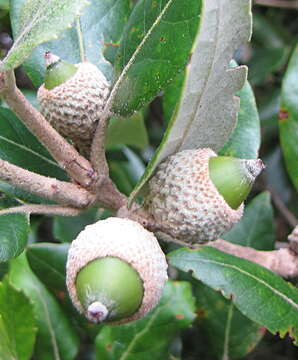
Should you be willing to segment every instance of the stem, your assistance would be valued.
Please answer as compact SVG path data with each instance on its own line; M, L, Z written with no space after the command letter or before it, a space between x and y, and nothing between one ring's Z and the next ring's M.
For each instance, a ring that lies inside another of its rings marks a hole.
M67 205L78 208L83 208L88 206L94 201L94 195L78 185L72 183L60 181L56 179L43 176L26 170L0 159L0 179L24 190L59 203L63 205Z
M285 278L298 276L298 256L289 249L282 249L270 251L260 251L255 249L234 244L221 239L211 242L207 243L206 245L216 248L222 251L227 253L256 263L272 271Z
M68 173L70 177L83 186L88 187L94 179L95 175L91 165L88 160L87 160L78 153L73 146L69 144L27 100L16 86L15 79L13 71L6 71L4 72L0 72L0 93L10 107L18 116L26 126L40 141L48 150L61 167Z
M127 200L126 196L119 192L110 178L106 178L101 184L96 196L96 204L110 209L114 211L116 211L127 204Z
M286 8L298 9L298 1L274 0L256 0L253 2L257 5L273 7Z
M80 18L80 16L77 16L76 19L76 27L78 39L79 45L80 54L81 62L85 62L86 60L84 45L83 35L81 27Z
M0 215L7 214L17 213L30 214L41 214L51 216L56 216L54 215L63 216L76 216L80 214L81 210L74 208L62 206L50 205L25 205L21 206L18 206L0 210Z

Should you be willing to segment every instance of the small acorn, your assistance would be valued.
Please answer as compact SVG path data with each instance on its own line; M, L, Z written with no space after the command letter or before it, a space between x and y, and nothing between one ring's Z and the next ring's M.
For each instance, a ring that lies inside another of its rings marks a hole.
M157 229L181 241L191 243L202 243L215 240L239 221L243 212L243 203L249 192L256 177L264 167L262 160L248 160L216 155L211 149L204 148L195 150L185 150L169 157L159 165L155 174L149 182L149 193L139 211L145 210L154 219Z
M83 313L91 321L97 323L105 322L113 324L121 324L136 320L144 316L157 305L167 279L167 265L165 257L154 235L145 229L137 222L127 219L112 217L105 220L101 220L94 224L87 226L72 243L68 255L66 280L69 293L73 303L79 312Z
M46 70L45 77L45 81L39 89L37 95L41 112L44 116L61 135L70 139L82 154L88 157L94 133L110 91L109 85L105 77L97 67L89 62L85 62L74 65L62 60L58 57L49 52L45 52L45 58Z

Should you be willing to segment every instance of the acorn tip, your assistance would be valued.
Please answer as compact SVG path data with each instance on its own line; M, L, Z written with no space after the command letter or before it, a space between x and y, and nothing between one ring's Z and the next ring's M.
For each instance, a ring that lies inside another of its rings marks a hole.
M60 59L59 57L53 54L49 51L46 51L44 55L45 61L45 66L47 67L59 61Z
M88 306L87 312L87 316L89 320L96 323L100 323L104 321L107 317L109 313L109 312L105 305L98 301L95 301Z

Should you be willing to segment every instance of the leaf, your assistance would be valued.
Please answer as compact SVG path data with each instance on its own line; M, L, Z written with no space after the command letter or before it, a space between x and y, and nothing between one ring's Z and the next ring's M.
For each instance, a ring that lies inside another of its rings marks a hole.
M37 277L58 300L63 309L76 325L81 327L83 331L93 338L97 335L101 325L91 324L83 315L79 314L73 305L68 294L66 283L66 266L69 244L38 243L30 245L26 251L27 258L31 268Z
M98 66L108 79L111 79L113 70L111 64L105 60L103 53L107 56L109 61L113 62L115 49L118 49L120 38L122 34L123 28L128 18L130 11L130 0L90 0L90 5L85 8L83 14L80 18L81 30L84 46L84 52L88 61ZM44 60L44 52L49 51L74 64L81 62L80 50L77 25L72 28L64 31L59 39L45 43L37 47L30 58L24 64L25 70L37 88L43 83L45 69ZM20 10L18 4L20 0L13 1L12 12L12 18L17 18Z
M8 109L0 107L0 158L23 168L40 174L46 176L54 177L60 180L67 180L66 174L53 159L44 146L41 145L34 135L32 135L12 111ZM11 185L0 181L0 191L20 199L31 202L45 202L40 197L30 194Z
M187 6L180 0L141 0L135 6L123 34L115 65L115 77L117 81L113 90L113 110L117 115L127 116L139 109L155 97L184 67L187 63L195 35L199 24L201 5L201 1L195 0L188 0Z
M10 282L17 288L22 290L31 300L34 307L34 311L37 321L38 331L35 350L35 357L39 360L49 360L53 359L68 360L73 360L77 353L79 344L77 336L70 324L67 317L62 311L54 298L32 272L29 266L25 254L11 261L11 266L9 276Z
M54 219L53 231L54 237L58 240L62 242L69 242L73 241L76 237L85 227L85 226L95 222L96 218L96 214L97 208L91 208L84 212L78 216L72 217L63 217L55 216Z
M33 307L29 300L22 292L18 291L11 286L6 279L0 285L0 358L3 360L10 360L14 359L19 360L27 360L31 359L35 341L36 333L37 332L33 310Z
M10 259L19 255L23 251L27 244L28 237L30 228L29 221L29 216L22 214L4 214L0 216L0 262L4 262Z
M222 252L216 249L205 246L197 250L181 249L170 253L168 256L169 264L183 271L192 273L193 277L216 290L220 290L226 298L231 298L236 307L246 316L253 321L265 327L274 334L278 332L282 338L288 333L298 345L298 290L278 276L265 268L253 263Z
M222 148L234 129L236 121L236 115L239 108L239 100L234 97L235 92L243 87L246 77L246 67L229 68L229 64L234 53L241 44L249 40L251 29L251 18L250 1L224 0L209 0L204 2L201 18L201 22L192 52L191 59L186 69L186 74L181 97L160 145L148 166L142 178L133 191L129 199L129 205L141 189L149 179L160 162L170 155L183 150L204 147L209 147L216 151Z
M117 326L105 326L100 332L96 339L96 358L102 360L114 359L121 360L167 359L169 358L169 350L171 342L180 331L190 325L195 316L194 311L194 299L191 292L191 287L189 283L185 282L168 282L166 286L162 297L158 306L153 310L144 318L128 324Z
M237 359L242 358L254 349L263 336L265 332L264 328L253 322L243 315L230 300L226 299L219 293L210 288L198 281L195 281L194 290L197 301L197 312L199 319L200 330L207 336L208 342L207 348L219 359Z
M274 250L275 234L273 223L274 219L272 206L270 200L270 192L263 192L254 198L245 209L242 219L228 232L221 237L226 240L233 243L248 247L251 247L260 250Z
M66 273L66 264L69 245L70 244L37 243L29 246L26 251L27 258L31 268L40 280L44 282L47 287L55 293L59 293L62 291L66 292L66 285L65 281ZM44 274L48 274L45 278Z
M287 170L296 190L298 190L298 169L297 165L298 157L298 43L291 57L285 76L283 80L281 98L281 105L279 127L281 144L286 164Z
M144 149L144 147L148 145L148 136L144 121L143 113L139 112L126 119L114 118L110 119L109 124L106 141L106 149L108 150L116 146L125 145L132 146L136 147L140 149Z
M238 119L236 127L228 141L220 151L218 155L222 155L247 159L256 159L258 156L261 140L260 122L254 94L251 87L247 81L244 86L236 95L240 97L240 110L238 114Z
M32 52L35 47L44 42L51 40L56 39L61 32L69 27L79 13L88 3L84 0L28 0L19 2L18 3L19 8L18 15L12 19L14 38L14 43L0 67L2 69L13 69L20 65Z

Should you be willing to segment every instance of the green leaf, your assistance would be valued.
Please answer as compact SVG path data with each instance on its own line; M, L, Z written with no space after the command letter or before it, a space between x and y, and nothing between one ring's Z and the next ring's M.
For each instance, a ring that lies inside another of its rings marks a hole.
M33 307L29 300L22 292L18 291L11 286L6 279L0 285L0 356L1 360L10 360L14 359L19 360L27 360L31 359L36 335L36 324L33 311Z
M220 151L218 155L222 155L248 159L257 159L261 141L260 122L257 108L253 91L248 82L246 82L244 86L236 95L240 97L240 110L238 114L238 119L236 127L228 141Z
M139 112L126 119L116 118L110 119L109 126L107 134L106 143L106 149L108 150L116 146L126 145L135 147L141 149L148 145L148 136L144 121L143 113Z
M192 273L193 277L201 281L216 290L220 290L226 298L230 297L237 308L246 316L253 321L265 327L274 334L278 332L282 338L288 333L293 338L295 343L298 344L298 289L297 289L272 272L254 263L233 256L222 252L216 249L204 246L197 250L181 249L168 254L169 264L183 271Z
M88 321L83 315L79 314L73 305L68 294L66 283L66 266L69 244L38 243L29 246L26 253L30 266L34 273L47 288L58 299L59 303L63 308L67 314L76 324L78 326L82 327L83 331L93 338L97 335L101 325L93 324Z
M91 208L84 212L78 216L72 217L63 217L55 216L54 219L53 232L56 239L62 242L69 242L73 241L76 237L85 227L85 226L95 222L97 215L96 213L97 209L95 208Z
M53 292L57 294L61 295L61 297L65 296L66 288L65 278L66 276L66 264L69 245L70 244L37 243L29 246L26 251L27 258L31 268L40 280ZM48 274L45 278L44 274ZM61 294L62 291L65 294Z
M162 297L158 306L153 310L144 318L128 324L117 326L105 326L100 332L96 339L96 351L97 359L104 360L133 360L156 359L168 359L171 342L182 329L187 328L195 317L194 310L194 299L191 292L191 285L186 282L168 282L166 286Z
M291 57L286 74L283 80L281 98L281 105L279 126L280 134L280 139L284 157L285 158L287 170L296 189L298 190L298 169L297 165L298 159L298 43Z
M273 210L271 203L270 194L269 192L263 192L254 198L245 209L242 219L228 232L221 237L230 242L244 246L254 248L260 250L270 250L274 249L275 238L275 234L273 222L274 221Z
M8 109L0 107L0 158L30 171L46 176L54 177L60 180L67 180L66 174L53 159L46 149L39 142L28 130L12 111ZM0 191L1 191L9 195L26 201L38 203L45 201L38 197L1 181L0 182Z
M19 255L23 251L27 244L28 237L30 228L29 221L29 216L22 214L4 214L0 216L0 262L4 262L10 259Z
M29 266L25 254L11 261L11 266L9 276L10 282L17 288L22 290L31 300L34 307L34 311L37 321L38 331L35 350L35 357L39 360L50 360L54 359L69 360L73 360L77 353L79 344L77 336L70 324L68 319L62 311L54 298L32 272Z
M129 199L129 205L152 175L158 164L170 155L183 150L204 147L209 147L216 151L222 147L230 136L235 126L237 112L239 108L239 100L234 97L235 92L243 87L246 77L246 67L229 68L229 64L234 53L241 44L249 39L251 30L251 18L250 1L225 0L221 1L209 0L204 3L201 18L201 22L192 52L191 59L186 70L186 74L180 99L162 141L147 168L142 178L133 191Z
M190 54L192 45L199 23L201 7L201 0L188 0L187 6L180 0L141 0L136 4L125 29L115 64L117 82L114 88L113 111L122 116L127 116L139 109L155 97L186 65Z
M226 299L219 293L197 281L193 284L197 300L198 312L201 316L202 331L206 332L208 338L212 346L212 350L218 358L241 358L254 349L264 334L264 329L257 324L250 320L239 311L230 300ZM244 246L252 247L261 250L270 250L274 248L275 233L273 227L273 210L270 201L270 193L264 192L254 198L245 209L242 219L227 233L222 237L226 240Z
M197 312L199 319L200 330L207 336L210 352L214 354L218 359L237 359L242 358L254 349L265 333L265 329L250 320L241 313L230 300L226 299L219 293L210 288L198 281L194 284L194 290L196 297Z
M115 50L118 49L120 38L122 34L124 26L128 18L130 11L130 0L91 0L90 5L85 8L83 14L80 18L81 32L83 39L85 57L92 63L98 66L108 79L111 79L113 70L111 64L104 59L104 54L110 62L114 62ZM45 70L44 59L44 52L50 51L65 60L74 64L81 62L81 57L79 49L78 29L75 25L74 27L65 31L59 39L42 44L35 49L31 57L24 64L25 70L36 87L39 87L43 82ZM14 1L12 9L12 17L18 17L19 11L18 1Z
M87 4L86 0L23 0L15 2L14 6L19 8L17 16L15 13L12 19L14 38L14 44L3 61L0 69L13 69L20 65L32 52L35 47L44 42L51 40L56 39L61 32L69 27L79 13Z

